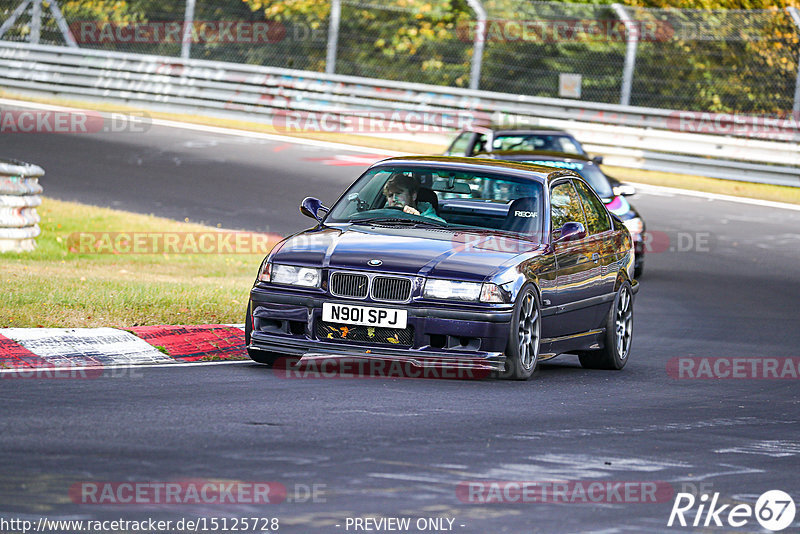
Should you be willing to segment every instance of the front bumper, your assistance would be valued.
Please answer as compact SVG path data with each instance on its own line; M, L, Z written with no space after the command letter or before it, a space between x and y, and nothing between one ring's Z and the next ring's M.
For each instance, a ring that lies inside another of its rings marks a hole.
M505 358L503 353L472 352L459 354L455 351L447 351L400 349L388 347L368 347L328 343L310 340L303 341L290 339L278 340L256 332L251 338L250 350L262 350L300 357L301 362L323 359L351 359L382 360L389 359L411 364L419 368L468 369L503 371Z
M256 286L250 294L253 326L248 349L287 354L309 361L317 359L387 359L400 361L419 367L502 370L505 362L504 353L508 337L512 312L511 305L496 307L440 306L417 302L401 305L340 299L320 293L281 290ZM322 302L337 302L375 307L402 308L408 312L408 327L413 328L413 337L409 345L401 347L385 343L359 341L347 339L325 339L318 336L317 324L321 319Z

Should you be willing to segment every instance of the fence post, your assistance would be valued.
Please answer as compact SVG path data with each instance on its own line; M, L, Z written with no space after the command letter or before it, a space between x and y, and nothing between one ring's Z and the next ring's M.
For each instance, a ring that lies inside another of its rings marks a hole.
M795 89L792 110L795 115L800 111L800 54L798 60ZM795 7L788 7L786 8L799 32L800 32L800 11Z
M482 60L485 43L487 16L486 12L479 0L466 0L470 7L475 11L477 20L470 77L470 89L475 90L479 89L482 64Z
M33 0L32 6L31 25L30 44L38 44L40 40L41 20L41 16L42 0Z
M56 0L50 0L49 4L51 12L65 40L68 47L74 48L78 48L77 43L60 9Z
M339 33L341 9L341 4L340 0L331 0L331 6L330 19L328 37L326 62L326 66L325 70L326 74L334 74L337 55L338 37Z
M187 61L190 57L191 49L191 42L193 34L193 30L195 7L195 0L186 0L185 5L185 9L184 24L182 34L181 58Z
M615 2L612 7L617 15L626 27L626 52L620 100L620 105L626 106L630 105L630 100L633 76L635 68L635 62L639 37L639 31L635 23L630 17L623 6Z

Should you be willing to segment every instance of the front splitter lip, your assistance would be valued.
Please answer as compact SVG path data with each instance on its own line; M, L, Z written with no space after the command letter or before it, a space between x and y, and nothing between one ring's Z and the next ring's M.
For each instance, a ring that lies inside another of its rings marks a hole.
M498 371L502 371L504 367L504 357L502 362L497 362L486 360L473 360L462 358L436 359L424 358L413 356L400 356L394 355L390 356L373 353L367 354L336 354L313 352L308 352L301 357L300 363L331 359L338 360L364 360L397 361L415 366L421 368L452 369L464 369Z
M340 360L383 360L398 361L422 368L455 369L476 369L494 371L503 371L505 364L505 354L497 352L463 352L426 350L422 351L411 351L407 349L396 349L385 347L371 347L336 345L315 341L282 339L278 340L253 332L251 338L250 350L259 350L285 354L289 356L300 357L300 362L309 362L327 359Z

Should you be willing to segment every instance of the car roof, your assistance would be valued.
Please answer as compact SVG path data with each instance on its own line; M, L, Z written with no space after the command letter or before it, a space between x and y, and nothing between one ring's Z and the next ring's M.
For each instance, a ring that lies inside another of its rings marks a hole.
M478 152L475 157L491 157L495 156L499 158L504 157L514 157L525 158L533 156L545 160L575 160L594 165L594 161L590 157L580 154L555 151L527 151L505 150L504 151Z
M472 172L484 172L504 174L515 177L524 178L547 183L566 174L580 178L579 174L566 169L560 169L527 163L469 157L443 156L404 156L389 158L376 163L369 168L395 165L399 163L423 167L458 170Z
M526 127L479 125L475 125L470 127L464 127L460 133L467 132L486 134L493 134L494 136L505 135L537 135L558 134L575 137L564 129L546 126L524 126Z
M490 127L494 132L495 136L507 134L515 135L524 134L550 134L557 133L572 136L568 132L562 129L553 127L542 126L532 127L528 126L526 127Z

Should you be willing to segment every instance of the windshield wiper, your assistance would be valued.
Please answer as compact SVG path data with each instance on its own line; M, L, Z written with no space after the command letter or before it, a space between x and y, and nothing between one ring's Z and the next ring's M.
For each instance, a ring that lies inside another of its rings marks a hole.
M372 224L380 222L395 223L402 223L407 224L415 222L408 219L402 218L378 217L370 217L372 218L356 219L351 219L349 222L352 224Z
M446 226L446 223L441 223L436 221L414 220L403 218L379 217L375 217L371 218L350 220L350 224L379 224L388 223L388 225L420 226L425 226L442 227Z

